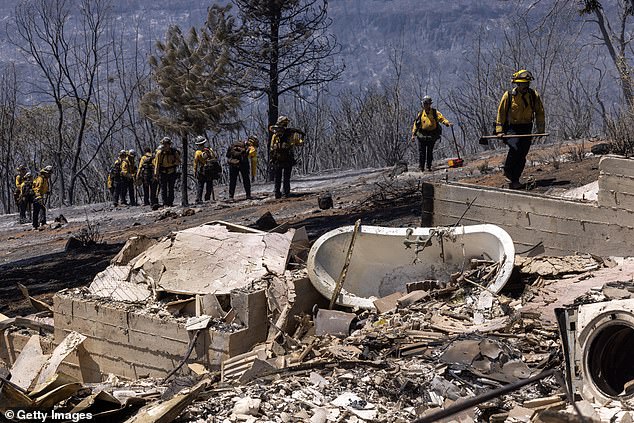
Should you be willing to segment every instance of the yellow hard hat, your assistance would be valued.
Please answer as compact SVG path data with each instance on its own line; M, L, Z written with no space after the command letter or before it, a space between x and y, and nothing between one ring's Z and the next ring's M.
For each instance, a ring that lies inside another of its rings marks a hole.
M531 72L527 70L523 69L516 72L512 75L512 82L516 83L529 82L535 79L533 77Z

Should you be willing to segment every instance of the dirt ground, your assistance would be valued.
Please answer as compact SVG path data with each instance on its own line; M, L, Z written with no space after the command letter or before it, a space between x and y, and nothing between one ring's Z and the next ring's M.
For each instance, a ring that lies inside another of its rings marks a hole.
M120 207L115 209L106 204L64 208L49 210L49 227L40 231L30 230L29 226L16 224L16 215L0 216L0 242L3 246L0 257L0 313L10 316L29 313L29 306L15 285L19 282L27 286L34 297L50 303L52 295L60 289L85 285L99 272L106 268L110 260L130 236L137 234L155 237L215 220L222 220L255 227L258 219L267 212L271 213L278 224L286 223L293 227L305 226L312 242L324 232L341 226L353 224L359 218L366 224L393 226L415 226L420 224L420 182L426 180L454 180L477 185L504 188L506 184L500 169L506 150L500 149L465 158L464 168L448 169L444 160L438 160L433 172L408 172L396 178L390 178L391 169L369 169L337 172L296 178L292 184L294 194L290 199L274 200L270 184L255 184L254 199L231 202L227 201L226 184L216 188L219 201L196 207L175 207L165 210L152 211L149 207ZM589 151L591 142L553 145L532 148L523 177L525 191L551 194L582 186L597 180L599 157L583 157L582 150ZM79 234L81 230L96 224L104 245L65 251L68 239ZM334 209L319 210L317 198L325 192L332 193ZM62 215L69 223L54 223L53 218Z

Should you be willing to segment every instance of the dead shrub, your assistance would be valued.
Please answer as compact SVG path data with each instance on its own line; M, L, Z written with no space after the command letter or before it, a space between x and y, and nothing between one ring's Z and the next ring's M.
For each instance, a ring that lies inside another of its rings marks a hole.
M582 162L585 157L585 147L583 142L581 145L578 145L570 146L566 154L568 160L572 162Z
M89 220L86 216L86 225L80 229L77 233L73 234L73 237L80 246L84 247L88 247L98 245L103 243L103 236L100 231L99 223L95 223Z
M617 118L608 120L606 130L611 152L628 157L634 154L634 110L629 110L622 113Z

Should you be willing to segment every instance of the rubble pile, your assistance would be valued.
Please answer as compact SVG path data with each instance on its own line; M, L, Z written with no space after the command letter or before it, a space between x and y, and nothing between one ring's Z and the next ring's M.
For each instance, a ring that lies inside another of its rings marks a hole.
M189 407L184 419L203 421L212 416L218 421L267 421L278 422L301 421L409 421L457 401L531 376L559 364L558 332L555 326L543 326L537 316L524 316L508 307L512 300L501 296L493 301L486 314L496 317L481 324L473 324L473 318L478 312L478 297L485 291L467 285L442 298L433 292L415 291L417 299L382 314L363 312L353 324L355 328L348 336L315 335L315 322L299 327L292 339L266 346L262 357L270 362L287 363L285 367L264 369L246 384L235 383L216 389L213 401L198 402ZM536 385L483 404L471 418L475 421L484 421L494 414L503 419L513 407L527 401L559 394L559 386L552 377ZM245 413L245 401L251 405Z
M18 318L0 320L8 369L0 375L0 410L20 408L60 412L70 419L88 414L114 421L145 422L189 421L210 422L390 422L433 421L436 413L473 403L442 421L535 422L576 421L580 414L592 421L630 422L625 404L634 393L628 355L620 352L634 341L634 287L631 277L607 281L600 290L592 282L604 269L618 264L592 256L515 258L518 290L491 290L504 262L485 257L465 259L460 270L443 279L418 279L381 298L366 297L373 307L333 307L339 292L326 299L311 284L305 262L307 237L298 230L279 235L224 225L206 225L199 229L182 231L158 241L139 238L127 244L90 286L57 293L53 309L22 292L38 313ZM8 338L22 342L19 355L11 356ZM593 351L587 372L579 370L587 348ZM136 381L101 371L107 365L117 374L134 374ZM565 300L569 308L559 308L557 314L543 311ZM353 248L343 244L340 254L349 256ZM428 238L415 245L429 252ZM573 297L562 295L563 289L584 294ZM345 278L338 278L339 289L348 289ZM568 392L573 392L581 401L571 401ZM442 262L452 251L445 247Z

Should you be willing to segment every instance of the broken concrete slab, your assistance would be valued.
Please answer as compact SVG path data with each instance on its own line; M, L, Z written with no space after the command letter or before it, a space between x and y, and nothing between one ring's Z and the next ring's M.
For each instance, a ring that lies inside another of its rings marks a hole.
M375 300L373 304L379 314L385 313L396 309L398 304L398 300L405 294L402 292L396 292L390 295Z
M114 265L107 268L103 271L97 274L91 284L89 285L88 290L92 295L117 301L128 302L145 302L153 295L146 281L140 283L136 283L130 280L133 276L131 266L126 266Z
M133 270L143 269L155 284L156 290L180 294L227 294L237 288L248 286L270 272L280 275L284 273L294 232L293 229L284 234L270 233L243 233L231 232L223 225L204 225L199 227L177 232L159 242L134 259L132 263Z
M64 339L55 349L47 360L38 376L37 385L41 385L46 383L55 376L58 367L66 358L69 355L82 343L86 340L86 336L85 336L73 331L69 334Z
M410 305L420 301L430 296L429 292L420 290L416 290L402 296L397 299L396 302L398 307L401 308L409 307Z
M11 381L21 388L28 391L50 356L43 353L39 335L32 335L16 360L11 369Z
M111 265L125 266L134 258L153 245L157 243L157 240L142 235L138 235L129 238L119 252L111 261Z

